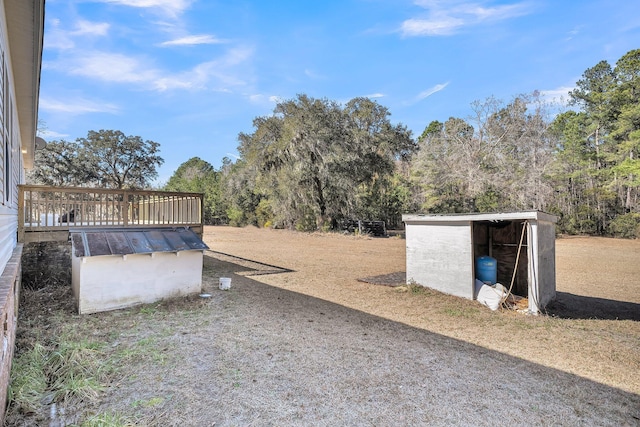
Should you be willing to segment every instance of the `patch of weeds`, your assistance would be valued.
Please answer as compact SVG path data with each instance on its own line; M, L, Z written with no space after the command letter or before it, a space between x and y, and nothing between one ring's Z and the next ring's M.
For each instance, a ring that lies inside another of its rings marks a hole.
M112 368L104 362L105 357L101 352L102 344L84 340L79 342L62 341L58 344L58 348L50 355L48 362L48 373L50 386L54 393L55 401L62 401L74 398L91 401L96 400L103 388L101 383L106 379Z
M470 307L447 307L443 309L443 313L447 315L452 317L473 318L477 317L478 311L476 308Z
M25 413L37 412L41 406L40 402L44 395L47 389L47 376L45 373L45 367L47 363L47 349L40 344L36 343L32 349L14 358L12 364L11 379L10 386L8 390L8 399L11 404L11 409Z
M533 329L537 326L528 320L530 319L516 319L513 323L513 325L519 329L525 330L529 330Z
M143 352L143 353L155 363L160 364L166 364L167 358L162 349L160 349L156 338L152 337L148 337L138 341L137 345Z
M80 427L132 427L137 425L137 423L122 415L115 413L106 412L94 415L89 417L84 421L80 425Z
M139 311L141 314L148 315L152 315L156 314L160 305L160 303L156 303L154 304L150 304L141 306Z
M139 340L129 347L123 347L117 352L116 357L120 363L126 364L132 361L149 360L156 364L163 365L167 364L167 356L160 347L155 337L147 337Z
M418 284L413 280L411 280L407 283L406 288L408 289L409 293L416 294L421 294L425 293L427 288Z
M241 372L239 369L235 369L232 371L233 383L233 387L235 388L239 388L241 384L242 377Z
M45 405L72 400L77 401L93 401L97 399L103 388L102 383L112 371L112 367L105 361L106 357L101 351L102 344L85 340L77 342L67 340L64 333L57 341L46 347L38 343L34 344L33 348L14 359L11 374L11 381L9 389L9 412L26 414L31 413L40 413Z
M134 408L140 408L138 407L147 408L151 408L161 406L165 401L165 399L161 397L153 397L153 398L146 400L137 400L133 402L131 406Z

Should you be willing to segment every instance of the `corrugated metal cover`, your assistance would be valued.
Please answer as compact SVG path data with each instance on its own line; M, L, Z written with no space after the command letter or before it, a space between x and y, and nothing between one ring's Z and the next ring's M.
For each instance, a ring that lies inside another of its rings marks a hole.
M136 254L158 252L176 252L188 250L205 250L209 248L193 230L186 228L160 228L156 229L129 229L83 230L79 229L70 231L74 257Z

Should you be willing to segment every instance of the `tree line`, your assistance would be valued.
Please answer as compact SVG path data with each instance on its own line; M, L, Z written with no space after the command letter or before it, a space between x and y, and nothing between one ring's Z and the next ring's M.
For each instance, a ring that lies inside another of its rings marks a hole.
M558 231L565 233L640 237L640 49L628 52L612 67L606 60L585 71L570 94L568 108L545 102L538 92L518 95L506 103L491 97L471 104L471 116L430 122L416 140L403 124L391 124L389 109L368 98L356 98L343 105L327 99L315 99L303 94L277 104L271 115L254 118L252 133L239 133L238 160L224 159L219 170L197 156L180 165L163 189L205 193L205 220L210 223L291 228L306 230L339 228L342 221L354 219L383 220L391 227L401 226L401 213L414 212L444 213L542 210L559 216ZM37 182L55 185L82 184L146 186L161 162L157 143L123 135L115 131L99 131L73 143L57 140L39 153L38 165L31 178ZM118 160L107 148L109 141L133 151L127 158ZM142 166L124 171L131 161Z

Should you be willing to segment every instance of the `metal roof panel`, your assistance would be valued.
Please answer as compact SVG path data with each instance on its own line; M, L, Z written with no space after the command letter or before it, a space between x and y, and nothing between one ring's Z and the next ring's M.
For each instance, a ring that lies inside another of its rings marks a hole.
M101 230L81 229L70 230L74 256L79 257L136 254L159 252L177 252L187 250L205 250L209 248L194 231L188 228L157 228L153 229L105 229Z
M105 234L101 232L87 232L85 236L86 237L85 242L87 243L88 249L90 256L112 255L112 252L110 248Z

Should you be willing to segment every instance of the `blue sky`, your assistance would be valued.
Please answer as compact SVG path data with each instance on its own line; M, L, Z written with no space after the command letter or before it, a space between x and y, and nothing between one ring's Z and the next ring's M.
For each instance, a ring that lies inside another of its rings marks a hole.
M629 50L640 48L640 3L627 0L461 1L415 0L281 0L47 0L39 117L45 126L41 135L47 140L84 138L89 130L112 129L158 142L165 162L159 171L159 184L166 181L180 164L196 155L219 168L223 157L235 158L238 132L253 132L252 119L271 114L277 100L294 99L298 93L343 102L366 95L390 109L392 123L403 123L418 137L430 121L471 115L470 103L493 96L506 102L518 94L540 90L550 99L556 99L572 88L585 70L605 59L613 64Z

